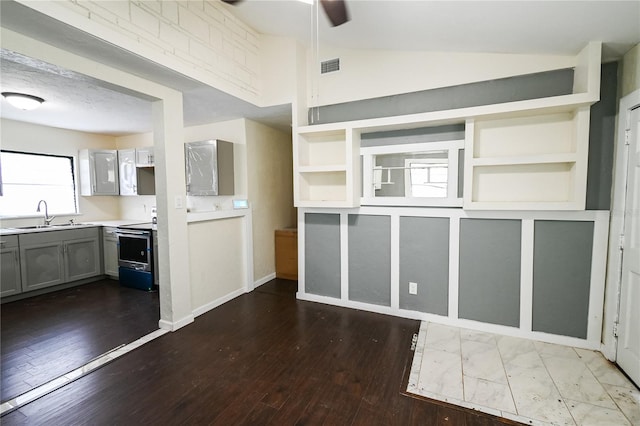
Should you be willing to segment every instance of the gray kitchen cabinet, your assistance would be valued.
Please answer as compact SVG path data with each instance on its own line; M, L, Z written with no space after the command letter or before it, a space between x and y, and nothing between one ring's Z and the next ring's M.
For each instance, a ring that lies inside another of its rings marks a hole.
M98 227L92 228L44 232L38 232L19 235L21 268L22 290L26 292L100 275L101 270L99 238Z
M198 196L234 195L234 168L233 147L232 143L220 140L206 140L208 141L193 142L185 144L185 151L187 195Z
M115 279L119 279L118 260L118 254L116 230L118 228L112 227L104 227L102 231L103 233L103 251L104 269L104 273L110 277Z
M18 239L17 235L0 236L0 297L8 296L21 293L22 291L20 271L19 250Z
M86 150L79 150L79 163L80 177L81 195L85 196L102 195L119 195L118 158L118 154L116 150Z
M64 243L65 257L65 281L70 282L86 278L90 278L101 274L100 250L98 234L97 236L88 238L67 241Z

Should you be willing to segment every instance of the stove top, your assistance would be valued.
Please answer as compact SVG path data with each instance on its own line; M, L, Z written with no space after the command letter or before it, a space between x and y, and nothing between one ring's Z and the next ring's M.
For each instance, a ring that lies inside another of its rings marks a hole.
M150 222L146 223L144 223L128 225L119 226L118 228L126 229L141 230L157 230L157 224Z

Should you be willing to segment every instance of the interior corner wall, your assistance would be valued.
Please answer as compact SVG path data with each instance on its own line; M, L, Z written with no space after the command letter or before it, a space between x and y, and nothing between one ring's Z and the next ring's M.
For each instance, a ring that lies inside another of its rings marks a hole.
M320 61L340 58L340 71L320 75L319 64L315 64L312 49L307 50L308 84L307 102L309 106L327 105L451 86L566 68L572 68L575 64L575 56L472 53L419 52L405 52L369 50L349 50L320 46Z
M630 50L624 55L622 61L621 80L621 98L640 88L640 44L638 44Z
M293 204L292 136L291 135L250 120L246 120L247 136L247 153L248 197L252 209L253 229L254 276L256 281L275 273L275 253L274 234L275 230L294 226L296 222L296 214Z
M96 134L62 129L5 119L1 119L0 136L3 150L9 150L70 156L74 157L74 164L76 168L76 176L79 176L78 169L78 150L83 149L116 149L116 140L114 136ZM121 216L117 197L107 196L90 197L78 196L78 205L80 216L68 216L79 222L117 219ZM37 219L2 219L2 227L33 225ZM56 222L67 220L64 216L58 216ZM34 206L34 216L36 213L36 206Z

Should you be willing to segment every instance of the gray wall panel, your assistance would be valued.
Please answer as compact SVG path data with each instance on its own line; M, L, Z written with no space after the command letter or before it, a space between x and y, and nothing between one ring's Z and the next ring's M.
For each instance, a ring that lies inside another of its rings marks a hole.
M524 75L473 83L389 96L318 107L309 109L308 114L309 124L317 124L402 115L417 113L461 108L562 95L571 94L573 87L573 69L564 69Z
M364 133L361 136L361 147L366 147L407 144L412 143L423 143L456 140L464 140L465 136L465 125L462 123L459 124L436 126L402 130L380 132Z
M593 240L593 222L547 221L535 221L534 242L533 299L533 311L532 326L533 330L580 338L587 338L587 327Z
M461 219L460 224L459 308L459 317L478 321L515 327L519 327L520 297L521 249L521 220Z
M305 218L305 292L313 294L341 298L341 280L340 219L339 214L324 214L306 213Z
M400 308L442 315L448 315L449 250L449 218L400 217L400 267L399 304ZM409 281L418 283L418 290L417 295L409 295Z
M600 101L591 106L587 183L586 210L610 210L613 162L614 154L616 117L618 101L617 92L617 78L618 62L602 64L600 94Z
M390 306L390 275L391 271L390 260L390 216L360 215L349 215L348 245L349 261L349 299L355 301Z

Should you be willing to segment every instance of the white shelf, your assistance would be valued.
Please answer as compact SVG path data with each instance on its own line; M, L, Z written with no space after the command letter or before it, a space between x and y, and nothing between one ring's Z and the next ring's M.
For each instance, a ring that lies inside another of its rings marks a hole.
M498 157L476 158L472 159L471 166L490 166L513 165L542 164L565 163L574 163L577 161L577 157L575 153L568 153L564 154L542 154L529 156L507 157Z
M299 173L312 173L319 172L317 173L330 172L346 172L347 168L345 164L328 164L330 165L316 166L301 166L297 169Z

